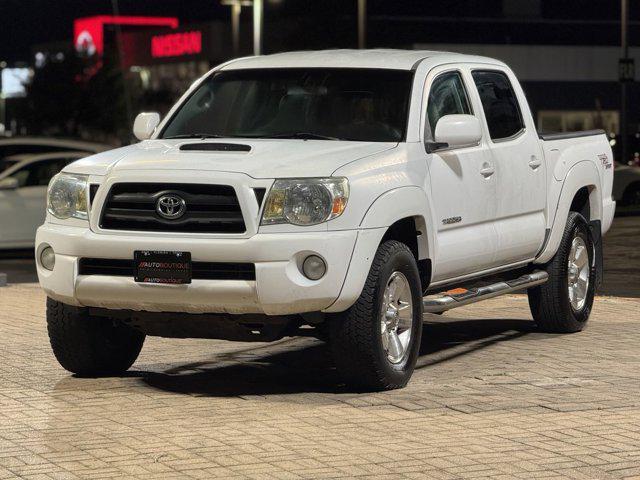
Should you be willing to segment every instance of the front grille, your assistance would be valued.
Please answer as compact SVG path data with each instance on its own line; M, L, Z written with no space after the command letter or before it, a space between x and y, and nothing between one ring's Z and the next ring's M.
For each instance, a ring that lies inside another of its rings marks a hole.
M255 280L255 265L251 263L231 263L209 262L192 262L192 278L204 280ZM100 275L134 277L134 261L123 259L81 258L79 264L79 275Z
M102 229L148 231L202 233L244 233L246 228L236 193L233 187L224 185L135 183L118 183L111 188L102 212L100 225ZM156 211L156 205L159 198L168 194L174 194L185 200L186 212L176 220L162 218Z

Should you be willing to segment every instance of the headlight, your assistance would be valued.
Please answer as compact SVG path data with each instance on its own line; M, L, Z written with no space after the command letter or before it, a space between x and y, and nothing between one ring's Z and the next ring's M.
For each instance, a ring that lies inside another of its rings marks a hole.
M267 225L285 223L308 226L318 224L335 218L342 214L346 206L349 194L349 186L346 178L312 178L308 179L288 179L276 180L269 192L263 213L261 225Z
M87 194L88 176L82 175L60 173L53 178L49 186L47 194L47 211L57 218L61 219L76 218L88 220L88 207Z

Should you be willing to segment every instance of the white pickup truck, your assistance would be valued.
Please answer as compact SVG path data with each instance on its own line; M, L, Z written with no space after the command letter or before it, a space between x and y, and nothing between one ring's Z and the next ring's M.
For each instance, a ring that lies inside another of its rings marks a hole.
M432 51L340 50L288 53L233 60L218 67L193 84L162 122L156 113L140 113L133 128L141 143L84 158L67 166L49 185L47 219L37 232L36 255L39 280L48 296L47 319L52 348L62 367L79 375L108 375L126 371L137 358L146 335L267 341L289 336L314 334L328 341L338 369L348 384L369 390L404 387L413 372L421 343L424 313L436 313L505 293L527 289L534 321L545 332L577 332L585 326L602 273L601 238L611 225L616 203L612 200L613 158L606 136L600 131L544 135L537 133L525 96L514 74L504 63L488 58Z

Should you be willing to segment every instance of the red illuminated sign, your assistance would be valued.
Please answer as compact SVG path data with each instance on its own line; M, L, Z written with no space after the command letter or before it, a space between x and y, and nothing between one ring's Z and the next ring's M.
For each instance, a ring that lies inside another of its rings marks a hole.
M74 45L78 51L91 55L101 55L104 50L104 25L111 25L134 26L153 27L168 27L174 29L178 27L179 23L178 19L174 17L157 17L135 16L116 16L100 15L98 16L77 19L74 23Z
M153 36L151 40L151 56L154 58L183 56L201 53L202 49L202 35L200 31L189 31L185 32L175 33Z

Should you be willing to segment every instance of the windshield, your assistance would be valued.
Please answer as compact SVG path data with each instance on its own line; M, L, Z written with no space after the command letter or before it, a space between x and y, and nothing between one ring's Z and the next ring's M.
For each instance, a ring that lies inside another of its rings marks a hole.
M162 133L160 138L217 137L273 138L290 138L367 141L372 142L396 142L404 140L413 72L397 70L365 69L339 69L312 68L308 69L251 69L216 73L202 83L170 120Z

